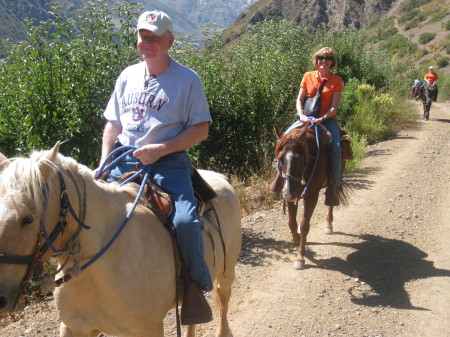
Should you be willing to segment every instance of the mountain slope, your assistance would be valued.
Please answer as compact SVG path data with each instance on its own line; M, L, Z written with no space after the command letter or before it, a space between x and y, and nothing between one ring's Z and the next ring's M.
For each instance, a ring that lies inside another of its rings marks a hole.
M341 29L344 27L352 25L357 28L361 28L367 25L371 17L388 11L391 7L393 3L400 0L319 0L314 1L306 0L261 0L254 4L244 13L239 16L239 18L229 30L233 35L237 36L243 33L248 25L269 19L277 21L283 19L295 22L312 30L322 23L326 24L335 29Z
M306 0L260 0L249 7L247 11L241 14L233 26L231 26L224 32L225 40L229 42L238 39L241 35L246 33L250 25L267 20L287 20L308 28L312 33L319 25L325 24L331 29L341 30L350 26L366 29L368 35L373 46L386 49L392 54L393 58L412 60L416 62L416 66L425 69L430 63L438 66L444 74L450 74L450 0L318 0L314 1ZM425 37L430 40L424 42Z

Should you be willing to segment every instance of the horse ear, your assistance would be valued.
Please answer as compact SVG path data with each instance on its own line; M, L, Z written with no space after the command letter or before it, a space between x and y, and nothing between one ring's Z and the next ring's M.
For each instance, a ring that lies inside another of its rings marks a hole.
M282 130L276 125L273 125L274 130L277 137L278 140L283 134Z
M9 163L10 162L6 156L1 153L0 154L0 171L7 167Z
M50 163L53 163L56 159L58 152L59 152L60 142L57 142L53 148L46 152L42 158L38 161L38 165L41 173L45 181L47 181L50 175L53 171L53 167L55 167Z

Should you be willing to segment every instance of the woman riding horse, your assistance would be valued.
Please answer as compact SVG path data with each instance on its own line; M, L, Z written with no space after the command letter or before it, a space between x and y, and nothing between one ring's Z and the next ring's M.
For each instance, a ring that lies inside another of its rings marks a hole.
M288 206L289 226L294 241L299 243L297 255L294 264L294 269L303 269L305 262L306 239L310 229L310 221L318 199L320 190L326 185L325 202L328 207L327 222L325 228L325 233L332 234L333 208L345 200L341 182L342 166L342 152L340 140L340 131L336 117L336 113L340 100L343 87L342 79L330 71L337 66L336 56L332 48L324 47L313 56L314 64L318 70L306 73L302 80L297 102L298 120L284 133L276 126L275 131L278 139L275 151L278 173L270 188L274 192L283 192L283 196ZM322 84L323 90L319 117L314 120L304 115L305 99L314 97ZM303 216L299 227L296 218L299 198L303 199ZM331 175L329 169L331 165ZM322 126L326 127L325 131Z
M328 182L327 195L327 205L332 206L339 206L339 200L335 191L340 187L340 181L342 162L342 151L340 141L340 130L338 124L336 115L339 105L343 89L343 80L338 76L330 71L337 68L337 58L333 49L328 47L324 47L317 52L313 57L313 63L318 70L307 72L301 81L299 94L296 103L298 120L287 131L298 125L309 121L308 117L304 113L305 99L314 97L322 83L325 82L322 93L319 117L311 120L311 123L324 125L331 134L331 147L329 155L332 170L332 174ZM275 192L281 192L282 184L282 178L279 171L276 177L269 188Z

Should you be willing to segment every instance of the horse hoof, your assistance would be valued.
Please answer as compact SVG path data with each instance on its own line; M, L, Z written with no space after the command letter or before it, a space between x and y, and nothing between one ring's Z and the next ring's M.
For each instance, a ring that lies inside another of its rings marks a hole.
M300 270L304 269L305 265L305 261L304 260L298 261L300 260L295 260L293 264L293 268L296 270Z
M333 227L324 227L324 233L328 235L329 235L333 234Z

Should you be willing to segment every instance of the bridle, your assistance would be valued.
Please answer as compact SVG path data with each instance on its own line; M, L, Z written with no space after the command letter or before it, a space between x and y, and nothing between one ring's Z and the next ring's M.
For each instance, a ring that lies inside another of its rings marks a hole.
M304 195L309 187L310 184L315 172L318 160L318 156L320 144L318 130L317 124L312 124L308 127L310 127L314 128L317 148L317 154L315 157L313 169L310 175L302 193L301 192L301 197L302 199ZM282 171L281 173L283 178L289 181L302 182L304 178L288 174ZM305 167L306 166L306 162L305 161L304 166ZM294 140L290 140L291 143ZM307 142L306 145L307 147Z
M67 251L59 251L54 247L54 243L59 235L63 233L67 225L67 213L69 212L78 224L78 231L76 236L78 236L81 229L91 229L84 222L86 211L86 193L85 182L83 178L84 193L82 197L77 183L69 169L68 171L71 179L76 187L80 204L80 217L77 216L72 206L68 197L65 181L61 172L58 168L56 171L59 181L60 189L60 219L53 230L49 235L45 227L45 215L48 197L48 185L44 184L42 188L42 192L44 196L43 211L40 221L40 227L33 254L26 256L0 254L0 263L18 265L28 265L27 270L20 284L13 306L13 311L17 308L20 299L27 286L33 274L35 267L43 263L42 259L50 248L54 254L63 254ZM68 274L54 282L56 287L67 281L72 277Z

